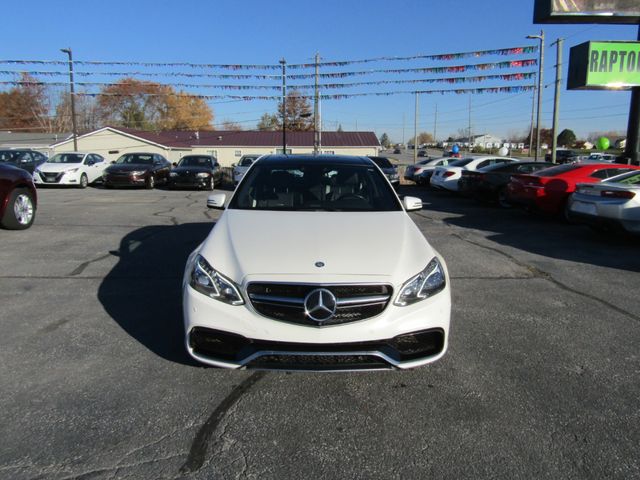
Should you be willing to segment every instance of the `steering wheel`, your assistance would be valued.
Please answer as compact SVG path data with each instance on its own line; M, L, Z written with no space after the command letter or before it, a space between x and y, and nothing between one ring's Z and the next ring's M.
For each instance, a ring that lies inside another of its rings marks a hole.
M339 197L337 200L345 200L354 199L358 200L367 201L366 198L361 195L354 193L348 193Z

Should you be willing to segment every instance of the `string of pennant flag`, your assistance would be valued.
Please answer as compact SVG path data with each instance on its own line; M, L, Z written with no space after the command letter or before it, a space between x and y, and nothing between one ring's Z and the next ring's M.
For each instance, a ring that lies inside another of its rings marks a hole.
M494 75L487 75L464 77L451 77L420 79L398 80L384 80L364 82L321 84L317 85L321 90L348 88L363 86L369 86L397 84L442 83L447 83L451 84L479 82L490 80L519 81L530 79L535 77L535 72L527 72L523 73ZM176 83L171 83L169 86L183 88L201 88L231 90L280 90L281 86L267 85L228 85L206 84ZM63 87L69 85L64 82L51 82L15 80L17 81L0 81L0 85L33 86L43 85L44 86L58 86ZM115 85L113 83L105 82L75 82L75 86L88 87L98 86L102 87ZM290 85L290 88L298 90L306 90L315 88L315 85ZM121 86L132 85L125 83L117 83Z
M287 64L287 69L306 69L318 67L341 67L351 65L387 61L402 61L423 60L446 61L471 57L520 55L534 53L538 50L538 46L522 46L509 48L440 54L422 54L401 57L395 56L376 57L364 59L322 62L318 63ZM283 68L281 64L217 64L182 62L147 62L125 61L94 61L76 60L72 62L77 65L106 66L131 66L154 67L180 67L208 69L239 70L275 70ZM69 61L55 60L21 60L10 59L6 60L0 60L0 64L35 65L68 65Z
M487 87L477 88L449 89L398 91L375 92L344 94L323 94L319 96L322 100L339 100L359 97L374 96L388 96L408 94L472 94L499 93L520 93L535 90L535 85L524 85L520 86ZM282 97L278 95L267 96L249 95L195 95L189 94L188 96L192 98L198 98L206 100L237 100L241 101L264 100L268 101L277 100L281 100ZM75 92L79 96L93 97L106 96L127 96L123 94ZM147 94L147 96L160 96L173 95L178 96L186 94L174 93L169 94ZM313 99L311 95L307 96L301 95L302 98Z
M498 69L510 69L525 68L537 65L537 59L524 59L520 60L477 64L457 65L441 67L408 68L398 69L376 69L361 71L322 73L318 74L318 78L343 78L381 73L385 74L426 73L436 74L451 73L461 73L469 71L482 71ZM219 74L172 72L98 72L74 71L74 75L81 77L98 76L127 76L160 77L207 78L234 79L282 80L282 75L236 74ZM42 76L68 76L68 71L28 71L29 75ZM300 80L314 78L316 74L288 74L285 78L293 80ZM20 70L2 70L0 75L18 75L24 72Z

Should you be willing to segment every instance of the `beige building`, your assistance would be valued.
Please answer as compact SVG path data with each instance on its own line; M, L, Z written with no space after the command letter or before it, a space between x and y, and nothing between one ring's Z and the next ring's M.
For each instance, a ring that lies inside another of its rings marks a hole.
M228 167L237 162L244 154L269 154L282 152L282 132L268 131L173 131L151 132L117 127L105 127L82 135L77 138L78 150L99 153L109 161L115 160L121 155L128 152L148 152L159 153L172 162L176 162L183 156L189 154L207 154L215 156L223 167ZM323 132L321 153L332 154L365 156L378 154L381 146L374 132ZM287 132L287 153L297 154L304 153L313 153L314 132ZM73 139L67 139L49 146L53 153L73 150Z

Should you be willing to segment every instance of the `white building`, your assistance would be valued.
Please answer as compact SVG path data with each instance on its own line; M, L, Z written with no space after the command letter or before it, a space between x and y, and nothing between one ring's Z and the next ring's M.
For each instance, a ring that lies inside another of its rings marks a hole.
M228 167L237 162L244 154L261 154L282 153L282 131L167 131L155 132L136 130L118 127L105 127L77 137L78 150L95 152L104 156L108 161L115 160L121 155L128 152L148 152L159 153L172 162L176 162L183 156L189 154L207 154L215 156L223 167ZM322 132L320 153L364 156L369 155L378 155L381 146L374 132ZM306 132L286 132L287 153L313 153L314 131ZM73 138L50 145L54 153L73 150Z

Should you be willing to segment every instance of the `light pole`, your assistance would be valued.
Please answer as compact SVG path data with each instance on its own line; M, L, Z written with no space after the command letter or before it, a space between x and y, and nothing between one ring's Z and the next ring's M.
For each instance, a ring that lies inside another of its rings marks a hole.
M551 160L554 164L556 161L557 147L558 125L560 94L561 75L562 63L562 56L563 40L562 38L558 38L555 43L557 48L556 59L556 77L554 97L553 123L552 130L552 147Z
M287 145L286 136L286 113L287 115L286 108L286 61L283 57L279 62L282 66L282 137L283 151L283 155L286 155L286 143Z
M77 128L76 123L75 104L74 81L73 72L73 68L72 51L70 47L66 49L61 49L61 52L68 54L69 61L70 89L71 110L73 137L74 151L78 151L77 142Z
M540 125L541 107L542 89L543 73L544 51L544 30L541 30L540 35L529 35L525 38L532 39L536 39L540 40L539 57L538 85L537 90L537 108L536 131L536 140L535 161L538 161L540 142Z

